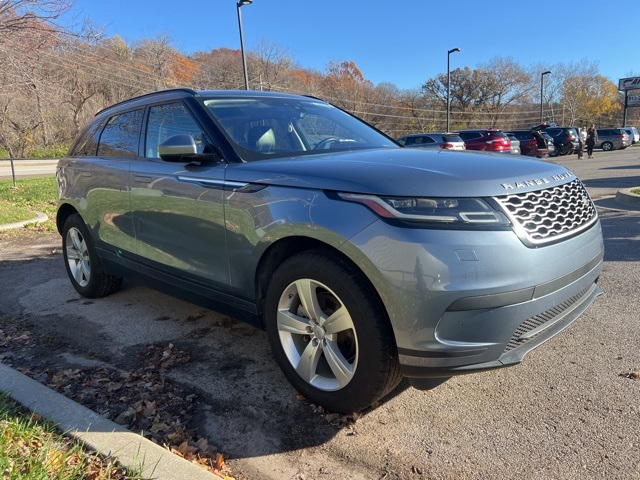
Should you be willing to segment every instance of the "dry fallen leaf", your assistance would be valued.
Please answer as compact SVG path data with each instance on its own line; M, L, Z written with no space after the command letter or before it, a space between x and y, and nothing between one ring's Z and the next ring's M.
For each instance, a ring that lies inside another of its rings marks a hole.
M221 470L224 464L224 458L222 454L218 453L217 455L216 453L216 458L215 467L213 467L217 470Z

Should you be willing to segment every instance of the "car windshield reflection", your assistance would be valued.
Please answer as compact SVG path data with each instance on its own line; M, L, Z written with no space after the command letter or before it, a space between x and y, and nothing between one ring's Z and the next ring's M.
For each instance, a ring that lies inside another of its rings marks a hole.
M358 119L337 108L319 100L312 99L294 100L282 98L227 98L205 98L204 103L226 134L241 158L251 161L284 156L316 154L331 151L367 149L376 148L399 148L392 140Z

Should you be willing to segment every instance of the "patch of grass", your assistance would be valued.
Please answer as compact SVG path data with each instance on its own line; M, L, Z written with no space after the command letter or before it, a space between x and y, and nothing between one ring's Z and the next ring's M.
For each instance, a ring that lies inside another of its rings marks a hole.
M637 195L640 195L640 188L636 188L638 189L633 189L632 192L633 193Z
M28 210L20 207L12 206L5 205L4 203L0 203L0 224L7 224L35 218L35 214Z
M60 158L64 157L67 153L69 149L69 145L65 144L54 144L56 145L42 146L25 151L25 156L28 158Z
M74 480L80 478L90 478L95 480L140 479L140 472L132 472L116 464L113 459L102 457L86 449L81 445L58 432L53 424L26 410L0 391L0 472L3 478L21 480L40 478L53 478L63 480Z
M55 230L54 222L57 204L57 186L55 177L43 177L19 180L15 189L12 180L0 180L0 223L9 223L36 217L30 212L37 211L44 213L50 218L38 227L47 230Z

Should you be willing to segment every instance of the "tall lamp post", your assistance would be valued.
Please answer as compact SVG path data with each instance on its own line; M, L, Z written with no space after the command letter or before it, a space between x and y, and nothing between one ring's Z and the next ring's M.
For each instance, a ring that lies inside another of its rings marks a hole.
M548 74L551 74L551 71L546 71L541 73L540 92L540 123L543 123L543 92L544 80L544 76Z
M237 9L238 21L240 37L241 49L243 68L245 90L249 90L247 69L245 53L243 32L241 12L241 7L245 5L250 5L253 0L239 0L237 3Z
M450 128L450 57L451 53L460 52L460 48L456 48L448 50L447 65L447 95L446 118L446 132L449 132Z

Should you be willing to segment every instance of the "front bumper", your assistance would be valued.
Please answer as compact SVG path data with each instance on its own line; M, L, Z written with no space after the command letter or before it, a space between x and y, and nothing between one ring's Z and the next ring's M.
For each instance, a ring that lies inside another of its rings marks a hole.
M506 344L484 345L470 345L450 345L451 349L445 350L438 348L432 351L421 351L401 350L399 358L403 375L409 378L449 377L458 374L469 373L504 367L521 362L525 355L563 330L579 317L602 292L595 282L591 286L557 306L527 319L518 326ZM482 357L493 356L501 348L502 352L496 360L479 361Z
M586 231L559 243L538 248L530 248L523 245L513 232L489 232L418 230L401 231L380 222L351 241L362 242L357 246L374 264L375 270L366 273L372 279L387 309L394 331L402 371L405 377L412 379L449 376L502 367L520 362L526 354L567 327L581 315L601 292L597 285L602 266L604 252L601 229L599 222Z

